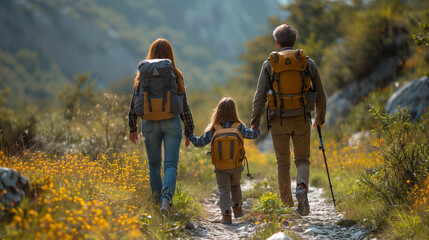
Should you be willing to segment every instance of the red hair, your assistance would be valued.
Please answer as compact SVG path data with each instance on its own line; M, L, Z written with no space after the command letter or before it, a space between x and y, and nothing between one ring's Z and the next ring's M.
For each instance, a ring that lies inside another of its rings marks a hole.
M174 55L171 44L165 39L161 38L156 39L151 45L147 55L145 59L170 59L172 62L174 67L173 72L177 78L176 83L177 81L178 91L180 93L184 93L185 91L183 76L182 72L177 68L175 64ZM138 70L134 81L134 87L136 90L139 82L140 73Z

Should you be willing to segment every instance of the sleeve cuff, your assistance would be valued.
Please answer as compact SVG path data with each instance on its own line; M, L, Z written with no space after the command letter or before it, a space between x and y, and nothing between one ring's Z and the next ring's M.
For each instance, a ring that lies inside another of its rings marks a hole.
M184 134L187 138L188 137L192 134L193 134L193 131L190 131L185 129Z
M196 142L196 138L194 134L192 132L188 137L190 141L194 144Z
M323 125L325 121L323 121L325 120L317 117L316 116L315 123L313 124L318 125Z

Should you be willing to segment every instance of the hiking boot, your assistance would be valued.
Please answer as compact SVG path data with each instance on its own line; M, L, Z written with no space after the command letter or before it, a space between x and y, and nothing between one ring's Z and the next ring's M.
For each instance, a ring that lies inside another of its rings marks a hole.
M296 196L298 203L298 214L300 214L302 216L308 216L310 212L310 208L307 196L307 190L304 184L299 184L296 190Z
M241 204L237 203L236 202L235 206L233 206L234 219L235 218L239 218L244 216L244 215Z
M232 224L232 217L230 213L226 213L228 214L222 214L222 222L221 220L222 224L223 224L227 225Z
M161 202L161 204L160 211L162 215L168 215L170 210L170 206L171 206L170 202L164 199Z

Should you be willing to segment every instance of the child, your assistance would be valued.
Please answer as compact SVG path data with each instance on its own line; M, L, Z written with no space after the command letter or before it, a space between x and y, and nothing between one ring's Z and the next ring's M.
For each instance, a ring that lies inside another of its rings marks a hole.
M250 129L245 126L239 118L235 102L232 98L222 98L212 115L210 124L207 126L205 134L198 138L192 134L188 137L195 147L202 147L212 142L212 161L215 166L215 170L220 198L220 205L222 216L222 224L232 224L231 209L231 196L232 202L234 217L238 218L244 215L241 207L242 195L240 184L241 176L243 169L242 161L244 157L244 148L242 145L243 138L250 139L256 139L260 133L259 129ZM223 137L228 139L222 142L218 140ZM228 165L219 165L223 162Z

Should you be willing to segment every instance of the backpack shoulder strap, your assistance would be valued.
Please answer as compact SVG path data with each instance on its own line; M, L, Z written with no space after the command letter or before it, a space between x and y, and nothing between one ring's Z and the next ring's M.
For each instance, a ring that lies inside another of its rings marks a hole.
M313 91L314 90L313 75L313 74L310 69L309 67L309 63L310 57L306 56L307 64L307 66L305 70L308 75L310 78L311 79L310 83L310 87Z
M215 124L214 127L216 131L223 129L223 127L219 124Z
M238 127L243 123L237 122L236 122L232 124L231 128L235 128L238 129Z

